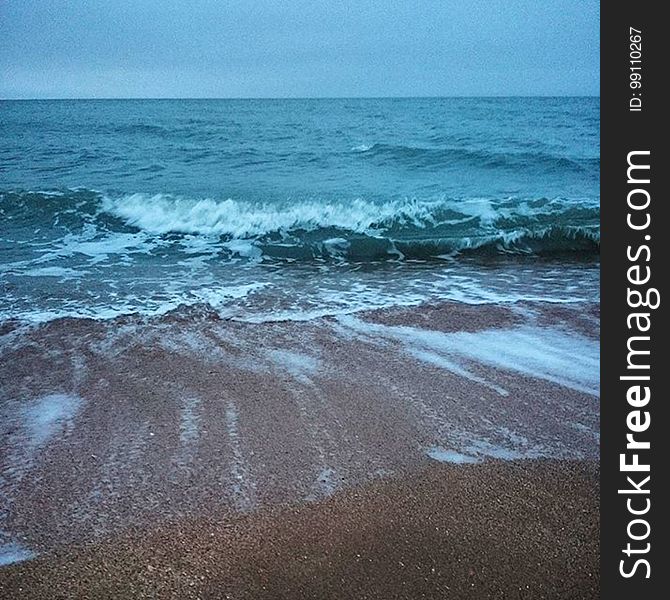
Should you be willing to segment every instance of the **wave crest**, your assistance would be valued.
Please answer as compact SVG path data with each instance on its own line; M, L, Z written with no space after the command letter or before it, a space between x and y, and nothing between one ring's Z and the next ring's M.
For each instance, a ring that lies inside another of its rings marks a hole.
M500 169L528 169L532 167L550 172L582 172L600 169L600 157L568 157L540 151L520 151L511 152L495 151L457 147L434 147L377 143L369 145L362 144L351 149L371 160L390 161L417 169L442 168L447 165L461 164L473 167Z
M419 228L431 220L431 211L437 207L437 203L430 203L395 201L378 204L359 199L346 203L340 202L326 203L314 200L280 204L251 203L230 199L222 200L177 198L160 194L151 196L134 194L115 199L104 198L103 209L110 214L123 219L126 223L156 234L181 233L227 236L236 239L257 238L276 233L280 234L295 231L314 231L318 229L339 229L359 233L394 223L411 223Z
M62 225L71 231L85 226L107 232L128 234L138 230L149 237L200 236L238 256L257 259L261 257L299 259L322 258L357 260L371 260L390 257L427 258L460 252L486 254L514 253L531 254L578 252L590 254L598 252L600 235L598 202L585 199L449 199L401 199L378 202L358 198L347 202L314 199L279 203L262 203L228 199L224 200L184 198L163 194L132 194L113 197L83 190L59 194L36 192L1 197L3 213L12 212L15 219L36 219Z

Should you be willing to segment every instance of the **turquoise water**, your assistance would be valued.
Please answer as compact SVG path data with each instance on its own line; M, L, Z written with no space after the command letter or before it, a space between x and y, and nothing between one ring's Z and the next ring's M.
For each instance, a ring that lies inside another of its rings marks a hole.
M247 319L300 318L364 308L445 299L478 302L536 298L562 301L597 298L599 234L599 98L447 98L443 99L202 100L0 101L0 232L1 318L43 320L63 316L107 317L134 312L161 313L183 305L205 305L227 316Z

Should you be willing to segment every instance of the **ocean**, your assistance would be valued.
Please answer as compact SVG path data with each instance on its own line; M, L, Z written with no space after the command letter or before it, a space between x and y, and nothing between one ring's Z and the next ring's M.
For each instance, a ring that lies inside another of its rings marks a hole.
M599 301L599 98L404 98L400 99L115 100L0 101L0 319L38 323L65 317L108 319L133 313L148 317L186 309L213 311L225 318L256 322L305 319L398 305L407 306L447 300L469 303L508 303L523 300L561 302Z
M402 524L403 536L432 554L420 564L456 564L453 558L433 559L433 548L463 548L462 537L433 538L436 531L451 531L454 513L469 536L475 530L489 548L491 510L518 494L520 506L538 505L538 526L521 530L537 532L568 504L591 507L580 538L571 522L547 538L548 555L556 560L556 535L570 530L565 557L597 546L590 537L597 525L596 474L599 454L599 99L590 98L449 98L437 99L0 101L0 566L11 589L28 589L26 570L46 568L44 597L79 563L89 577L94 550L126 586L145 579L145 569L135 578L112 558L130 551L128 564L161 563L155 552L178 550L190 563L228 568L239 558L245 574L251 571L242 549L267 547L277 526L296 529L291 517L304 509L329 562L333 539L342 539L349 557L352 527L367 539L385 539L391 522ZM333 508L352 494L341 534L332 532ZM517 509L502 515L511 522L499 537L508 541L519 522ZM389 515L390 507L404 506L418 530ZM411 548L394 557L389 573L408 555L417 556ZM363 512L360 499L370 492L375 501ZM559 498L549 513L538 499ZM212 548L230 549L230 558L210 554ZM500 489L501 502L480 502ZM536 544L520 536L515 549ZM383 523L377 533L368 526L378 517ZM510 543L500 550L508 567ZM515 564L538 563L520 556ZM560 581L576 580L557 571Z

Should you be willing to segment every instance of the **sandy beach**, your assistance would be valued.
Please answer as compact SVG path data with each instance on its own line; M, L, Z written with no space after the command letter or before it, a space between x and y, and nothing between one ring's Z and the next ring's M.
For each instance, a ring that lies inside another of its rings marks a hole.
M484 464L461 466L433 465L415 474L340 491L327 500L246 514L182 519L151 528L139 528L96 544L75 547L1 571L0 588L10 598L533 598L599 598L599 561L598 474L595 462L533 461L508 463L496 461Z
M126 317L105 321L62 319L31 328L6 321L1 332L1 464L0 591L7 598L589 598L598 596L599 305L520 302L508 305L435 304L300 321L253 323L225 320L204 308L190 307L155 318Z

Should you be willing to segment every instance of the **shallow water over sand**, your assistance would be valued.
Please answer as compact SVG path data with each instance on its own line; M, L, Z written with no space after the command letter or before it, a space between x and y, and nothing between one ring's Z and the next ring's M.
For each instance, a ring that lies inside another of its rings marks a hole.
M446 303L409 309L391 309L304 321L251 323L223 320L210 311L177 312L149 319L136 317L109 321L64 319L37 326L16 325L0 338L1 424L3 438L0 487L4 509L0 517L7 550L20 541L28 551L41 552L186 515L252 511L293 502L315 502L351 486L437 462L468 463L492 460L547 459L597 459L599 420L598 377L598 307L594 304L519 303L507 306Z

